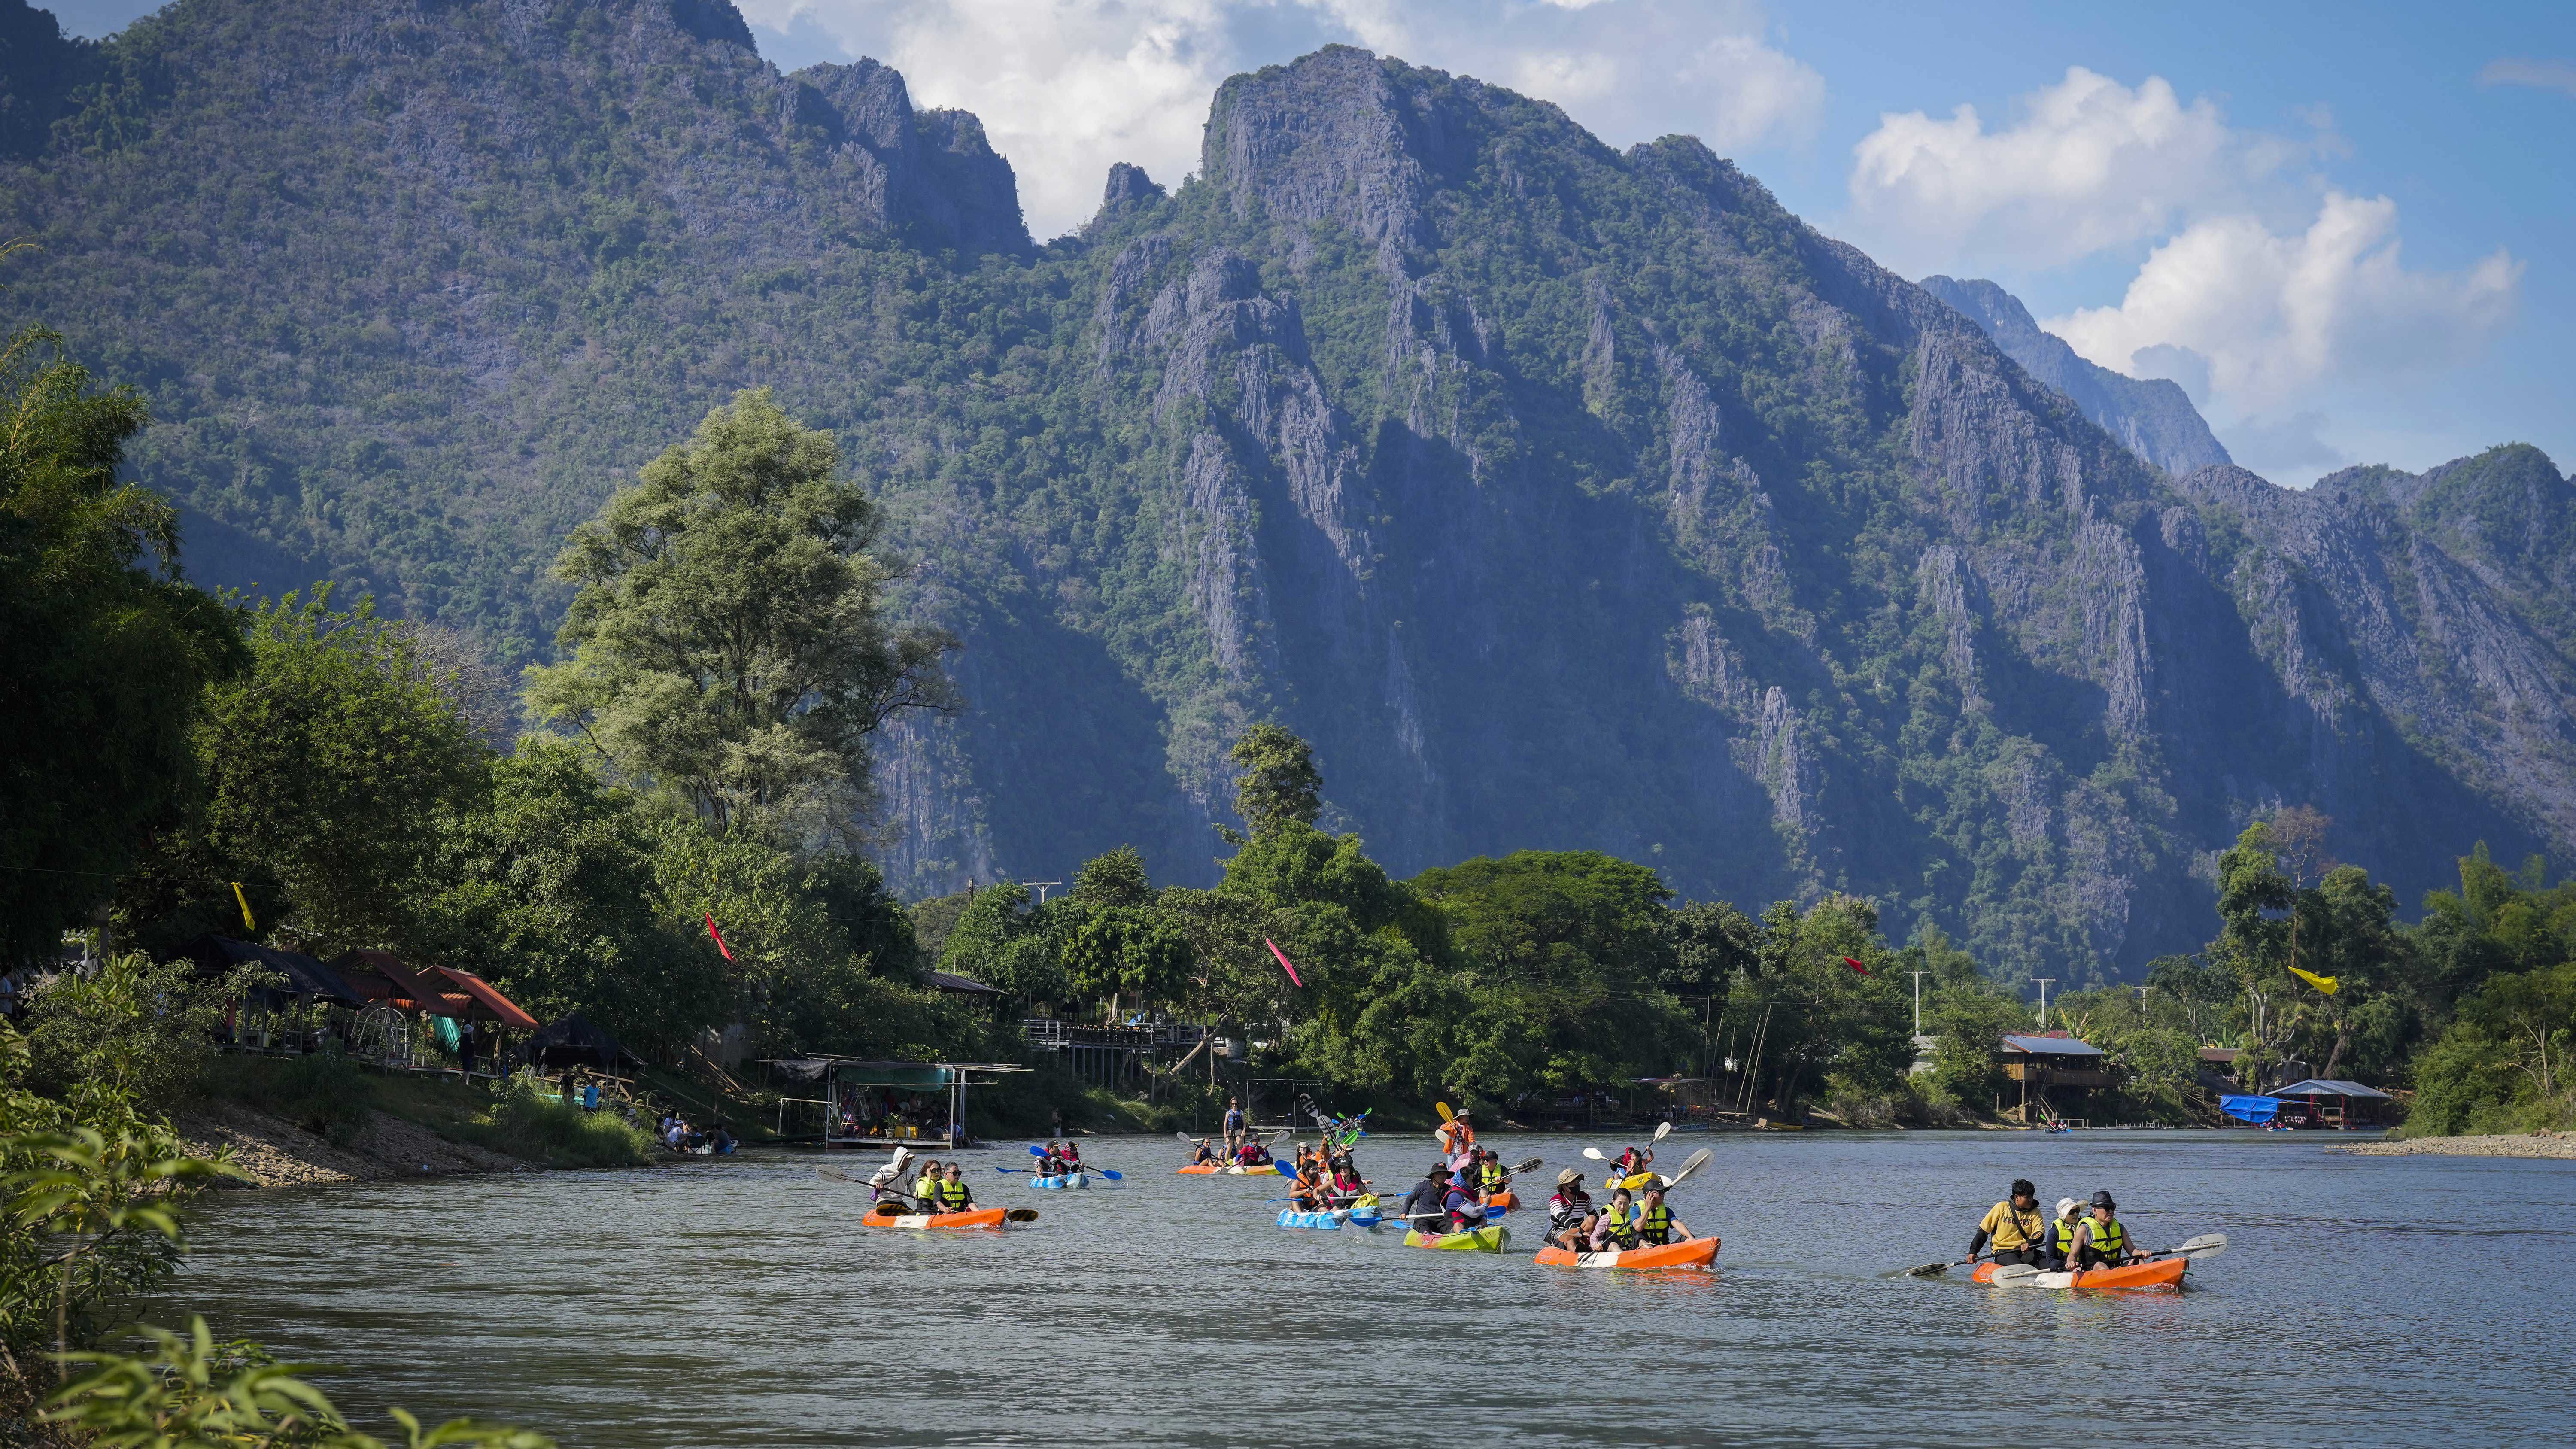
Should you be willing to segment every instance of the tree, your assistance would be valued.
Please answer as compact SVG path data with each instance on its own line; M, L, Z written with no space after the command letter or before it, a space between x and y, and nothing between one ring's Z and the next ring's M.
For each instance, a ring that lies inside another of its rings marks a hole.
M208 686L192 742L206 791L197 816L159 841L150 868L131 881L120 911L147 944L164 946L211 928L249 934L227 881L245 880L262 932L292 924L309 947L326 953L348 947L421 948L420 904L435 892L441 821L483 797L491 758L472 722L416 653L407 630L377 619L368 600L336 612L328 584L307 601L292 593L239 614L252 665L246 674Z
M428 936L440 960L484 975L541 1018L581 1010L631 1048L645 1052L678 1047L730 1006L723 960L692 922L673 921L656 909L656 853L663 837L649 809L630 791L601 780L573 745L534 736L493 768L489 799L450 817L441 851L447 882L430 900Z
M569 660L531 673L530 702L541 719L577 728L625 773L667 787L722 830L743 816L790 825L800 837L845 838L869 800L870 737L903 710L949 708L953 700L938 659L954 642L938 630L894 627L884 616L882 594L896 568L872 550L882 529L878 511L858 485L841 476L833 435L801 426L757 388L710 412L689 441L668 448L571 538L557 562L557 576L580 587L557 637Z
M1307 742L1284 727L1273 723L1257 723L1245 731L1228 754L1243 771L1236 778L1235 811L1256 837L1287 822L1311 826L1320 817L1322 780Z
M87 370L61 357L54 333L28 327L0 349L0 720L6 720L10 746L0 764L0 866L0 952L0 967L52 955L63 930L88 923L144 849L146 836L180 814L197 783L189 734L203 684L232 676L247 659L221 606L178 574L178 515L166 501L141 486L117 481L126 443L147 421L143 401L129 389L95 390Z

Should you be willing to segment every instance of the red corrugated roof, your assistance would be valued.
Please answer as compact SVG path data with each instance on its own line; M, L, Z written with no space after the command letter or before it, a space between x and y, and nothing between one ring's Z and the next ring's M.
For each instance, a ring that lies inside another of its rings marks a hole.
M429 969L455 983L474 1002L493 1015L502 1025L533 1030L541 1024L477 976L451 967L437 966Z
M459 1003L452 1003L444 993L423 981L390 952L378 950L356 950L345 954L340 960L342 975L361 978L352 982L364 991L363 977L372 974L390 988L392 1004L405 1010L425 1010L442 1016L457 1017L464 1014Z

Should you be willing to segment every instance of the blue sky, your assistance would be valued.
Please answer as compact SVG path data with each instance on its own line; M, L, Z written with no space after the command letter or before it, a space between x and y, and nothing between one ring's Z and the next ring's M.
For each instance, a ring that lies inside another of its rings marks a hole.
M2297 485L2350 461L2420 468L2506 440L2539 443L2567 471L2576 459L2576 5L2169 4L2153 7L1851 3L1768 9L1746 0L977 0L738 0L767 56L787 68L869 54L903 69L920 103L974 109L1018 170L1033 231L1050 236L1080 223L1111 161L1131 160L1171 183L1192 165L1209 94L1223 76L1342 40L1549 98L1615 145L1677 131L1698 135L1772 187L1793 210L1904 273L1994 277L2096 362L2184 382L2242 463ZM102 35L152 7L129 0L67 0L57 11L74 33Z

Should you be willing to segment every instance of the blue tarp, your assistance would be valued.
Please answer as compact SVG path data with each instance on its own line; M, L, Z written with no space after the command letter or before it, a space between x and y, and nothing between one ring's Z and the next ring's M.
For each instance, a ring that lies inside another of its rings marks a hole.
M2227 1095L2220 1098L2220 1104L2225 1113L2240 1120L2255 1124L2264 1124L2274 1121L2282 1103L2278 1097L2250 1095Z

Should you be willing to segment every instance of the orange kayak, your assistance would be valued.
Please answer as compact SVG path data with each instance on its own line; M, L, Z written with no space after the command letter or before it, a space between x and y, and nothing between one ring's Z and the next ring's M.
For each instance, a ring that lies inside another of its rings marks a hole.
M864 1226L885 1228L950 1229L1002 1228L1005 1220L1005 1209L999 1207L958 1213L945 1213L934 1215L906 1214L895 1212L871 1212L859 1219Z
M1288 1175L1280 1170L1277 1164L1267 1163L1251 1166L1206 1163L1187 1165L1175 1170L1178 1175Z
M2007 1286L2086 1290L2155 1288L2179 1286L2190 1263L2186 1257L2171 1257L2127 1264L2111 1268L2098 1268L2080 1273L2056 1272L2012 1280ZM1992 1283L1996 1265L1984 1263L1976 1267L1972 1277L1978 1283Z
M1702 1237L1686 1241L1659 1245L1644 1245L1631 1249L1576 1253L1554 1245L1541 1248L1533 1260L1540 1265L1586 1268L1664 1269L1710 1267L1721 1246L1716 1237Z
M1488 1197L1485 1205L1490 1208L1498 1207L1507 1210L1520 1207L1519 1201L1512 1191L1508 1189Z

